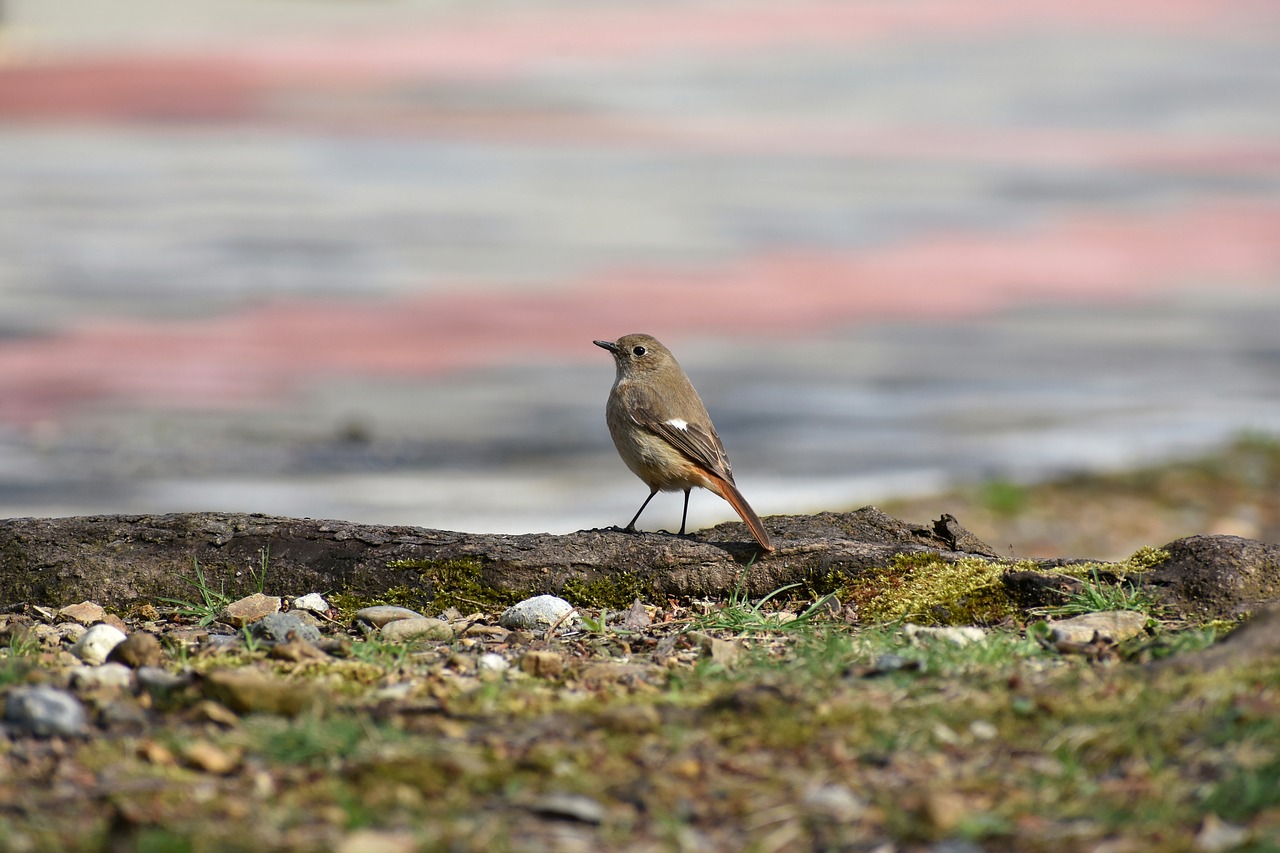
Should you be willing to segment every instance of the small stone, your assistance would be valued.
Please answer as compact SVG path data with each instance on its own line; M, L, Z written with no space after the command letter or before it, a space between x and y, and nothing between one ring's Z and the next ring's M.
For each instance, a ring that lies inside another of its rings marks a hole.
M219 613L218 621L228 624L236 628L240 628L257 621L269 615L280 611L282 602L279 597L268 596L258 592L229 604Z
M550 595L539 595L522 601L510 607L502 613L499 619L500 625L511 630L521 629L546 630L558 623L563 624L562 619L568 622L566 617L575 609L570 603L558 597Z
M166 699L183 688L191 684L191 674L174 674L160 667L148 666L142 666L136 670L135 675L140 689L151 695L154 699L161 700Z
M546 678L555 678L562 674L564 669L564 660L558 653L545 650L531 650L524 655L521 662L521 670L532 676Z
M640 631L652 624L652 617L648 610L640 600L636 599L628 610L622 616L619 627L625 630Z
M463 636L491 640L501 642L506 640L510 636L512 632L505 628L496 625L470 624L464 629Z
M606 815L604 807L600 802L588 796L575 794L550 794L533 799L527 807L532 811L543 816L592 824L599 824L603 822Z
M326 617L330 609L330 604L318 593L311 593L292 599L291 609L314 613Z
M151 633L144 631L136 631L112 649L106 659L111 662L117 662L134 669L141 667L158 667L164 664L165 656L158 639Z
M153 740L145 740L138 744L137 752L138 756L152 765L161 766L171 766L176 763L176 758L169 748Z
M75 736L83 734L86 728L86 715L83 705L77 697L65 691L41 685L11 689L6 699L4 719L9 726L17 731L42 737L55 736Z
M182 758L186 765L202 771L216 775L227 775L233 771L239 766L241 757L237 752L228 751L206 741L198 741L188 745L182 749Z
M1065 643L1088 643L1092 641L1095 633L1103 639L1119 642L1139 635L1144 632L1149 618L1143 613L1135 611L1106 611L1095 613L1090 613L1051 623L1051 638L1054 642Z
M186 715L191 721L212 723L227 729L232 729L239 725L239 719L235 712L218 702L205 699L197 702L189 709Z
M106 663L98 666L81 666L73 668L70 673L70 683L77 688L88 690L99 688L122 689L129 689L132 685L133 678L132 669L120 663Z
M600 728L619 733L639 734L658 730L662 724L661 713L651 704L616 704L607 706L596 715L595 722Z
M453 629L445 622L435 618L419 616L411 618L394 620L382 626L380 633L382 638L389 642L403 642L411 640L424 640L447 641L454 639Z
M243 650L245 646L243 638L237 634L207 634L203 639L203 648L209 652L220 653L237 652Z
M134 612L134 616L139 619L150 622L159 620L159 612L155 606L149 603L144 603L137 606Z
M317 643L321 638L321 632L315 627L302 621L296 613L271 613L249 625L249 630L252 635L268 643L285 643L291 634L297 639L307 643Z
M420 617L423 615L409 608L387 605L378 605L360 609L354 614L353 621L364 622L374 626L380 628L393 621Z
M1000 732L995 725L988 721L984 720L975 720L970 723L968 728L970 735L979 740L989 741L997 738Z
M502 655L492 652L480 654L477 660L477 669L481 672L499 673L508 669L510 664Z
M987 634L982 628L972 626L944 627L932 627L907 623L902 628L904 635L912 639L925 638L944 640L958 646L964 646L972 643L985 641Z
M867 810L868 804L857 796L846 786L834 783L821 785L807 792L803 797L802 802L805 807L812 812L838 822L852 822L861 818Z
M86 626L102 621L106 615L105 609L97 603L86 601L78 604L69 605L58 610L56 615L62 619L74 621Z
M126 639L126 634L117 628L104 624L96 624L89 628L71 649L72 654L87 663L95 665L103 663L114 648Z
M967 817L973 812L964 798L956 793L945 791L932 791L925 796L920 815L926 824L938 835L945 835L951 833Z
M271 649L268 656L274 659L295 662L326 660L330 657L310 642L294 637L285 642L275 644Z
M696 643L703 654L710 657L712 661L727 668L732 668L738 661L742 652L742 646L734 642L698 632L690 632L689 637L690 641Z
M359 829L350 833L340 841L335 849L336 853L415 853L419 848L418 843L410 833L402 831Z
M217 700L238 713L260 712L286 716L294 716L317 703L317 695L314 689L294 682L276 678L248 670L217 670L206 674L203 684L203 691L206 697Z
M1198 832L1193 841L1194 849L1206 853L1223 853L1243 847L1250 839L1251 833L1248 828L1222 821L1216 814L1211 813L1206 815Z
M88 629L82 624L75 622L66 622L53 626L52 631L52 636L56 638L59 643L69 643L73 645L81 639ZM46 628L46 626L38 626L41 628Z

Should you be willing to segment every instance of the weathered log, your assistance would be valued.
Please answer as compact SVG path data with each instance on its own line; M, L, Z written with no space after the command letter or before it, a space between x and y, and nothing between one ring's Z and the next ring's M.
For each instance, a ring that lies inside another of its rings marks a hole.
M282 595L316 591L372 597L406 587L428 601L442 572L470 572L483 587L528 594L562 592L568 583L628 577L655 597L722 598L734 592L755 598L790 584L830 586L833 577L853 577L885 567L901 554L933 554L947 561L973 556L994 557L994 551L948 515L928 525L910 524L867 506L854 512L772 517L766 520L778 550L763 556L741 523L726 523L682 538L666 533L625 533L612 528L564 534L474 534L410 527L227 513L187 513L0 520L0 609L26 604L58 605L88 599L114 608L156 599L200 600L192 582L201 576L210 589L229 597L261 589ZM1275 600L1280 593L1280 547L1226 536L1196 536L1166 545L1173 557L1143 579L1169 609L1201 619L1232 618ZM1048 603L1063 593L1061 569L1072 560L1041 560L1030 573L1025 562L1004 575L1009 598L1022 607Z
M227 513L187 513L0 520L0 607L26 602L52 604L91 599L108 606L123 606L140 599L192 599L196 564L211 588L231 594L255 590L264 554L267 560L265 591L291 595L314 590L375 596L394 588L430 586L431 567L464 560L478 568L483 584L500 589L557 593L571 578L587 582L627 572L657 594L683 597L724 596L739 586L743 594L760 596L787 584L838 573L854 574L887 564L897 554L924 551L952 559L971 553L955 551L957 524L940 534L933 527L909 525L870 506L855 512L773 517L767 523L779 546L776 552L762 557L741 523L728 523L684 537L661 533L626 533L609 529L565 534L474 534L410 527ZM975 537L962 537L966 547L990 553Z

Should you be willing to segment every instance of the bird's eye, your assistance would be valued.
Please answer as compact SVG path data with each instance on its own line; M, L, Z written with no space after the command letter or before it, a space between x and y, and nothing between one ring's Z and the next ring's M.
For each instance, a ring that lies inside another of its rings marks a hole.
M634 355L638 357L645 355L647 351L645 347L640 345L633 347L632 351Z

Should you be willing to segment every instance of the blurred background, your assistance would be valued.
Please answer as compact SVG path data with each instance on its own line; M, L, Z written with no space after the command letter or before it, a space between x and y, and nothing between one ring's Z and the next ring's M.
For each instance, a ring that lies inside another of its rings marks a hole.
M1025 483L1073 472L1119 470L1205 452L1243 433L1280 434L1280 6L1259 0L722 2L354 0L0 0L0 517L199 510L259 512L476 531L561 531L625 523L647 492L615 456L602 417L614 367L591 340L646 330L670 345L703 394L733 460L740 487L761 514L843 509L980 482ZM679 494L653 501L643 520L649 529L679 526ZM725 503L704 493L691 501L693 527L734 517Z

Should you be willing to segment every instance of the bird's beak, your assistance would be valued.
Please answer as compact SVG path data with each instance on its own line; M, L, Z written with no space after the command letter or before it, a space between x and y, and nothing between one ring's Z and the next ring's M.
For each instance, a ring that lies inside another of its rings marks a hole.
M615 354L618 352L618 347L616 343L610 341L594 340L593 343L598 346L607 350Z

